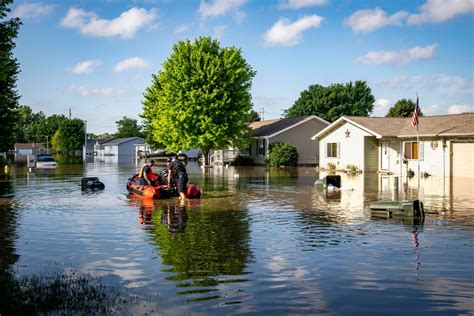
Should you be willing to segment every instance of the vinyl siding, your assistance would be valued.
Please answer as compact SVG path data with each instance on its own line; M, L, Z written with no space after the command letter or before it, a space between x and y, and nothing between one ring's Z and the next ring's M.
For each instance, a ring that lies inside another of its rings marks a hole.
M320 167L326 168L329 162L335 163L337 169L345 169L348 164L354 165L363 171L365 168L365 138L371 136L370 134L349 123L346 122L325 137L321 139L319 144L320 160ZM326 143L339 143L339 157L337 158L326 157ZM350 131L349 138L346 137L346 131Z
M285 142L296 146L299 156L298 164L303 165L313 165L317 164L319 155L319 147L316 141L311 140L311 137L326 127L327 125L315 119L312 119L301 124L296 127L283 132L269 139L269 143L280 142Z

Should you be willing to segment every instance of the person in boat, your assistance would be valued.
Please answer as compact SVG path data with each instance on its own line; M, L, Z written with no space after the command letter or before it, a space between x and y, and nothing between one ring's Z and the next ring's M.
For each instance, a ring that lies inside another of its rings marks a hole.
M153 185L153 186L160 183L160 181L159 176L155 175L152 170L153 164L154 166L154 160L152 159L148 159L148 157L145 161L145 163L140 170L138 177L139 177L140 183L140 184L145 185Z
M184 201L186 198L184 191L186 187L188 181L188 177L186 169L183 162L179 161L176 156L174 156L167 159L168 171L168 187L170 188L176 184L180 200Z

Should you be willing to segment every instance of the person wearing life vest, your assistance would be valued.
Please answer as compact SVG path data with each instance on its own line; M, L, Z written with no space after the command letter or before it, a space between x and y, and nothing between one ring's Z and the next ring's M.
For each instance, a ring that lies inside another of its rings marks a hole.
M152 170L152 166L154 165L154 160L152 159L148 159L148 157L145 161L145 165L142 166L140 170L139 175L140 183L143 185L154 185L156 180L154 174Z
M172 185L175 184L177 185L177 190L179 194L179 199L183 201L187 198L186 197L184 191L186 187L188 181L188 177L184 163L178 160L176 156L167 159L168 165L168 186L170 189Z

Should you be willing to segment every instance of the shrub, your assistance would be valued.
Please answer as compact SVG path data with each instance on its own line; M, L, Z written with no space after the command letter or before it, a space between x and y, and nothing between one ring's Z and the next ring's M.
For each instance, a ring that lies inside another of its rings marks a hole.
M328 170L329 169L335 170L336 168L336 164L334 163L329 162L327 166Z
M299 156L296 147L290 144L281 142L277 142L270 144L269 149L268 159L266 161L267 165L272 167L285 166L296 166L298 161Z
M346 171L347 170L352 173L355 173L359 171L357 170L359 170L357 166L350 164L349 163L346 167Z
M234 163L234 165L239 166L250 166L254 165L253 159L252 158L248 156L238 155L235 160Z

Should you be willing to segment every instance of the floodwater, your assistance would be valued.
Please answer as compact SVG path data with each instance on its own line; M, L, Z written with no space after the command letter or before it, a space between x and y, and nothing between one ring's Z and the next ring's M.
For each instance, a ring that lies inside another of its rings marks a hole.
M176 199L146 201L126 195L125 182L137 168L133 165L93 164L70 166L61 165L55 170L30 172L23 166L13 166L9 174L0 178L0 314L18 311L107 313L124 314L211 315L247 314L252 315L324 314L335 315L392 315L474 314L474 179L401 179L395 188L394 178L370 174L342 177L342 192L330 195L318 191L313 184L319 175L311 168L268 170L262 167L217 167L203 171L192 161L188 166L191 182L197 183L205 190L201 200L189 200L181 207ZM421 198L427 212L424 220L408 218L376 218L371 216L369 205L371 201ZM98 176L106 187L101 192L81 192L80 183L83 176Z

